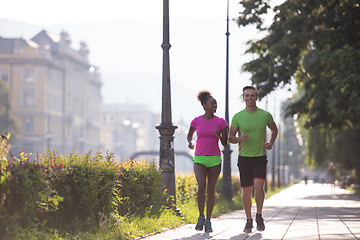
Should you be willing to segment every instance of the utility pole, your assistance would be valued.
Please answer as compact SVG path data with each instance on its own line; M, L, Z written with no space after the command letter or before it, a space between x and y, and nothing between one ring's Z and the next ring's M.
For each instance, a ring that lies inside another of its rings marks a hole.
M275 179L276 171L275 173L276 163L276 146L277 145L273 146L272 153L272 162L271 166L272 170L272 174L271 189L274 190L275 188ZM273 114L275 118L276 112L276 100L274 96L274 110ZM280 180L278 176L278 181ZM280 121L279 124L280 126ZM280 157L278 160L279 161Z
M225 199L230 200L232 200L232 196L231 169L231 152L230 145L228 145L228 146L224 148L223 153L224 158L223 163L223 176L222 191L222 195ZM227 2L227 22L226 43L226 84L225 89L226 93L225 100L225 119L228 124L229 122L229 34L230 36L229 29L229 0Z

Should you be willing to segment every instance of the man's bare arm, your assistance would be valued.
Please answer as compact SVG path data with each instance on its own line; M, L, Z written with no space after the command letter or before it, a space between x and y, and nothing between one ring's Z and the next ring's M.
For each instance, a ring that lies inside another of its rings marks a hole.
M275 122L273 122L267 125L271 131L271 137L268 143L267 141L265 144L266 149L271 150L274 143L276 139L278 134L278 130L277 126Z
M240 137L236 137L237 132L238 134L238 128L236 127L230 126L229 137L229 142L235 144L246 141L248 137L248 133L241 135L240 134L239 132Z

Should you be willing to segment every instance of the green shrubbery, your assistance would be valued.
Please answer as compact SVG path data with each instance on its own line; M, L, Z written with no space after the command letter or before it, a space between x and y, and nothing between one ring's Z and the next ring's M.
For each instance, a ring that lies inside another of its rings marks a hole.
M176 174L177 198L177 205L181 210L185 222L170 210L164 207L165 194L161 187L161 175L155 163L149 163L142 161L129 160L125 162L117 162L115 157L111 154L102 155L102 153L79 155L74 153L66 156L52 152L31 156L33 160L29 160L29 156L22 152L18 158L8 157L9 149L6 140L2 140L0 148L0 236L4 239L129 239L134 237L162 231L167 228L175 227L183 223L194 223L198 216L196 197L197 193L197 186L195 176ZM229 203L220 198L221 177L217 185L216 202L214 217L234 209L242 207L237 202ZM234 196L239 193L238 178L233 178L233 192Z
M118 184L118 171L117 167L114 163L111 155L103 156L98 152L94 157L89 153L85 155L81 155L71 154L66 157L49 152L47 155L43 154L38 160L45 168L48 180L53 190L62 198L58 205L58 210L52 213L47 213L48 226L59 228L70 231L80 227L85 230L90 229L93 225L97 226L103 219L109 217L114 209L113 194Z
M42 166L29 161L27 155L21 152L19 160L15 158L11 161L7 161L8 146L6 145L6 141L2 141L0 148L0 179L0 197L1 201L0 210L0 234L8 231L12 231L17 227L32 227L40 223L43 218L45 213L51 213L58 209L57 207L59 200L62 200L51 187L46 175L46 171L43 171Z
M159 215L162 210L163 192L160 186L161 176L154 163L147 163L143 161L136 161L130 160L126 162L116 163L113 154L104 156L100 153L81 155L72 154L65 156L50 152L37 155L34 161L30 161L27 154L21 153L19 158L9 159L8 154L9 147L4 139L1 143L0 156L0 235L4 236L16 232L16 228L29 229L38 227L52 229L57 229L63 232L85 231L92 232L117 219L121 219L121 216L130 216Z
M119 197L117 207L117 212L122 216L133 214L140 216L142 216L147 213L154 215L158 215L163 205L164 193L161 187L161 175L157 169L156 165L153 163L148 163L141 161L128 160L127 162L120 164L120 168L121 174L118 175L119 182L117 192Z

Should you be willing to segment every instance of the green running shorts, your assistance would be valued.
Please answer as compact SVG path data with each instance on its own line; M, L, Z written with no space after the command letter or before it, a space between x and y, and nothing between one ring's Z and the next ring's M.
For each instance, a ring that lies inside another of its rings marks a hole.
M195 156L193 159L194 163L198 163L203 165L208 168L216 166L220 164L221 164L222 160L221 156Z

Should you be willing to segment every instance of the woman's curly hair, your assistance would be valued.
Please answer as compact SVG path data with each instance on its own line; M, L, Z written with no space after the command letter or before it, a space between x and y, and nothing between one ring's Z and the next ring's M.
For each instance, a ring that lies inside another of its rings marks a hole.
M208 91L200 91L198 94L197 99L202 103L200 104L205 105L208 99L212 97L211 93Z

